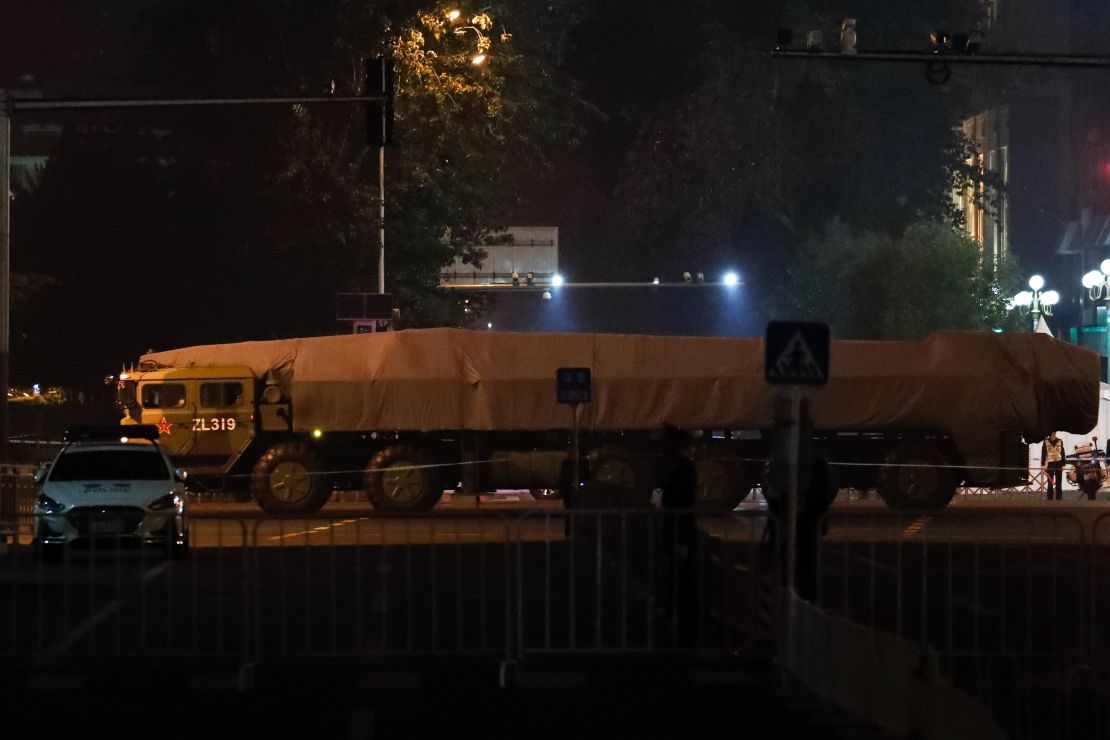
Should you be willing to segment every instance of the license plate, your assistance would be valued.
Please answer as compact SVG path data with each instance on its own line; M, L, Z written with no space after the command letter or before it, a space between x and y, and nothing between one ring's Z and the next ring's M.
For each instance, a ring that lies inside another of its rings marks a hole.
M122 523L117 520L95 520L90 522L90 532L93 534L118 534L122 532Z

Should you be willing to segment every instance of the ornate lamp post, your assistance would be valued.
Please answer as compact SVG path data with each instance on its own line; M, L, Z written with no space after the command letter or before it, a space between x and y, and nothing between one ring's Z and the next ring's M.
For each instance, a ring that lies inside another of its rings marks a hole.
M1085 274L1082 279L1083 286L1087 288L1089 297L1093 301L1098 301L1105 298L1110 300L1110 258L1102 261L1100 266L1100 270L1093 270Z
M1044 285L1044 278L1039 275L1033 275L1028 282L1031 291L1021 291L1013 299L1014 306L1021 308L1023 312L1032 317L1032 327L1035 332L1040 316L1052 316L1052 307L1059 302L1059 293L1054 290L1043 291Z

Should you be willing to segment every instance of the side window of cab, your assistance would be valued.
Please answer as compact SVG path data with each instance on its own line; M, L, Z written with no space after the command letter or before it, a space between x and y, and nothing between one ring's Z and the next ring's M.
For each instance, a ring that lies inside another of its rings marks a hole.
M207 409L236 409L244 406L244 391L242 382L219 381L221 382L205 382L200 384L200 407Z
M173 409L184 408L186 404L186 386L182 383L148 383L142 385L140 393L142 407L148 409Z

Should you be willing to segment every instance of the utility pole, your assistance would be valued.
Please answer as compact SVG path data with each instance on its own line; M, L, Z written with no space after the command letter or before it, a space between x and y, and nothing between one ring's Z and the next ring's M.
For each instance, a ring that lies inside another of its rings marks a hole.
M10 277L10 211L11 193L10 170L11 114L11 101L9 93L0 88L0 387L2 394L0 401L0 462L9 463L9 443L10 431L8 393L9 384L11 282Z
M354 103L377 104L390 115L379 120L379 125L386 126L391 135L392 129L392 91L358 96L302 96L234 98L142 99L43 99L15 101L5 90L0 89L0 384L3 388L3 397L0 401L0 462L8 462L10 432L8 394L10 370L10 300L11 291L9 250L10 222L10 155L11 123L16 110L99 110L129 108L163 108L260 105L350 104ZM380 163L381 185L384 189L384 159ZM389 81L392 81L392 65L390 61ZM379 265L384 271L384 254ZM384 272L380 272L380 280L384 279ZM384 190L382 213L384 218ZM384 224L382 238L384 243Z

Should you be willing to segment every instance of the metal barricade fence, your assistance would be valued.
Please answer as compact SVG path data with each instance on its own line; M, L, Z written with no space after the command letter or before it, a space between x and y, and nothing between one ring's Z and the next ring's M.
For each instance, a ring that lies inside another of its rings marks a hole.
M168 559L159 549L128 548L114 540L71 551L58 563L40 561L29 546L13 547L0 562L0 657L23 666L87 664L266 664L474 658L509 663L601 654L684 656L695 661L772 653L775 639L779 563L765 539L766 519L757 515L706 515L699 512L552 510L548 512L434 511L420 516L376 512L339 518L320 515L242 520L194 515L191 525L192 552L187 560Z
M1105 605L1103 551L1076 514L1042 510L1005 510L992 514L992 525L1007 536L983 537L975 510L954 508L937 514L907 513L884 509L834 510L824 518L818 544L819 607L864 626L935 649L944 678L991 709L1000 725L1013 737L1043 737L1102 736L1068 734L1078 723L1091 730L1107 730L1105 712L1088 713L1077 719L1075 675L1104 677L1110 666L1106 637L1100 634L1097 619L1100 599ZM1082 691L1110 699L1106 685L1092 679Z
M0 470L0 542L16 539L21 532L29 530L36 492L36 485L33 477L36 467L31 465L1 465Z

